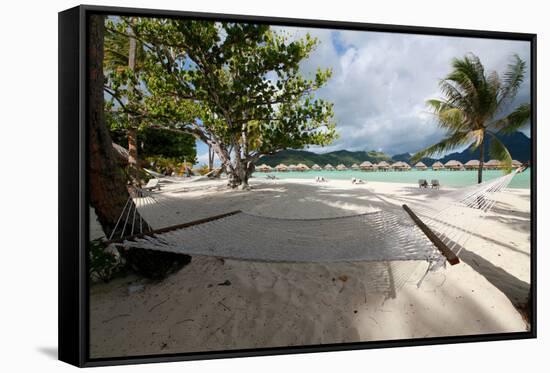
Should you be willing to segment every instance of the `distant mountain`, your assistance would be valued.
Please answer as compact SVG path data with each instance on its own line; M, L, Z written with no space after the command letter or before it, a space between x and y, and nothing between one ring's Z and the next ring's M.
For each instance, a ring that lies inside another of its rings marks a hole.
M525 162L530 160L531 142L530 138L521 132L516 132L509 135L501 135L497 136L511 154L512 158L521 162ZM456 160L465 163L472 159L479 160L479 149L472 151L471 146L461 152L457 152L451 153L440 159L426 158L420 160L429 167L436 161L439 161L445 163L450 160ZM408 153L393 155L392 159L402 161L409 163L411 157ZM491 159L489 152L489 141L486 141L484 145L484 160L485 162Z
M293 164L304 163L310 167L316 164L323 166L329 163L335 166L342 163L348 167L355 163L359 164L365 161L375 162L377 163L383 160L387 161L391 161L391 157L381 152L371 151L353 151L341 150L322 154L301 150L285 150L272 155L262 157L256 164L266 164L273 167L281 163L288 165Z
M384 160L389 162L402 161L410 163L411 154L407 153L398 154L390 156L382 152L372 151L353 151L341 150L320 154L309 151L301 150L285 150L272 155L263 157L255 163L260 164L266 164L273 167L281 163L288 165L293 164L304 163L310 167L315 164L323 166L329 163L335 166L342 163L348 167L355 163L359 164L365 161L369 161L373 163L377 163ZM521 132L516 132L510 135L498 137L511 153L512 158L521 162L530 161L531 139ZM465 163L471 159L478 159L478 150L473 152L468 148L461 152L451 153L440 159L428 158L420 159L429 167L436 161L440 161L444 163L452 159ZM490 160L488 140L485 143L485 161Z

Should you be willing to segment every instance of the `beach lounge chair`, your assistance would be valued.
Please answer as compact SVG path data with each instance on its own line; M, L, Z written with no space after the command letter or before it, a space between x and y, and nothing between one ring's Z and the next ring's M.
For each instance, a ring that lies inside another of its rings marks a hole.
M155 189L156 189L160 190L161 188L159 183L159 179L150 179L146 185L141 189L146 190L147 190L151 191Z
M437 179L433 179L432 181L431 179L431 187L434 188L439 189L440 185L439 181Z
M144 171L151 176L158 179L158 178L162 178L166 176L164 175L149 169L143 168Z
M278 177L274 175L267 175L266 178L269 179L274 180L278 179Z
M316 182L327 182L327 180L323 177L316 177Z
M352 183L355 184L363 184L365 183L364 180L356 178L352 178Z
M427 188L429 184L428 183L426 179L419 179L418 182L419 188Z

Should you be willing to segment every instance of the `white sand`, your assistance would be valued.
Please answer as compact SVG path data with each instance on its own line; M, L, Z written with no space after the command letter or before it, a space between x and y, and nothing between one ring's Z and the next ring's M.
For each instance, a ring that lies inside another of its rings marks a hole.
M429 275L419 289L415 284L426 268L426 263L408 262L417 269L407 283L393 294L374 293L377 275L386 269L382 263L300 264L262 263L195 257L190 264L161 282L154 283L131 276L91 286L90 348L92 357L101 357L316 344L525 331L526 324L511 302L523 302L529 289L530 267L530 221L529 190L511 189L502 193L490 216L476 223L459 264ZM173 198L170 213L151 207L145 215L156 219L163 225L185 222L237 209L268 216L310 218L349 215L409 203L419 204L445 194L448 190L420 190L414 185L370 182L364 185L352 185L350 181L330 181L321 185L309 180L281 180L271 181L254 179L252 191L229 191L216 182L198 183L182 191L180 186L173 184L165 187ZM227 281L231 285L219 285Z

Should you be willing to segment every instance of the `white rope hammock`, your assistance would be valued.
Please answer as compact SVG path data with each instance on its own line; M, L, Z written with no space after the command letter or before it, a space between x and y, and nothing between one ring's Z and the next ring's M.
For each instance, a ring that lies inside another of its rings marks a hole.
M282 219L254 215L240 211L231 212L194 222L162 228L153 226L143 220L141 211L152 204L169 214L171 206L164 193L139 191L128 200L108 241L129 248L138 248L194 255L211 256L244 260L275 262L311 262L316 263L370 261L399 261L418 260L429 261L431 270L444 265L446 259L453 263L451 257L459 254L471 235L471 226L477 220L472 218L482 216L492 208L496 201L493 195L506 187L514 176L519 170L496 179L451 193L443 198L430 202L423 207L415 206L414 211L396 209L343 217L320 219ZM443 256L439 242L450 251L447 255ZM148 227L154 230L147 233Z

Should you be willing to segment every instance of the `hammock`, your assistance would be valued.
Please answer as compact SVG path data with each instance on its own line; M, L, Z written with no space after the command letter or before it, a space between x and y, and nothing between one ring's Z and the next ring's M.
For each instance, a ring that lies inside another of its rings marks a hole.
M471 235L470 226L476 222L472 217L483 216L497 201L491 196L507 186L516 173L521 172L522 168L512 173L490 181L452 193L446 197L412 209L405 204L402 209L392 209L357 215L319 219L284 219L254 215L243 211L234 211L192 222L159 228L144 222L141 213L142 209L151 204L158 204L160 208L170 208L170 202L164 199L162 192L157 193L141 191L130 197L120 216L113 232L118 232L118 237L111 236L107 242L130 248L138 248L194 255L211 256L244 260L275 262L306 262L321 263L367 261L405 261L414 260L429 261L429 269L435 269L445 264L445 260L456 265L461 250ZM148 232L143 229L149 225L153 230Z
M216 168L203 175L197 176L182 177L180 176L167 176L149 169L143 168L144 171L151 176L157 179L164 181L178 183L187 183L194 182L216 178L223 172L222 168Z

